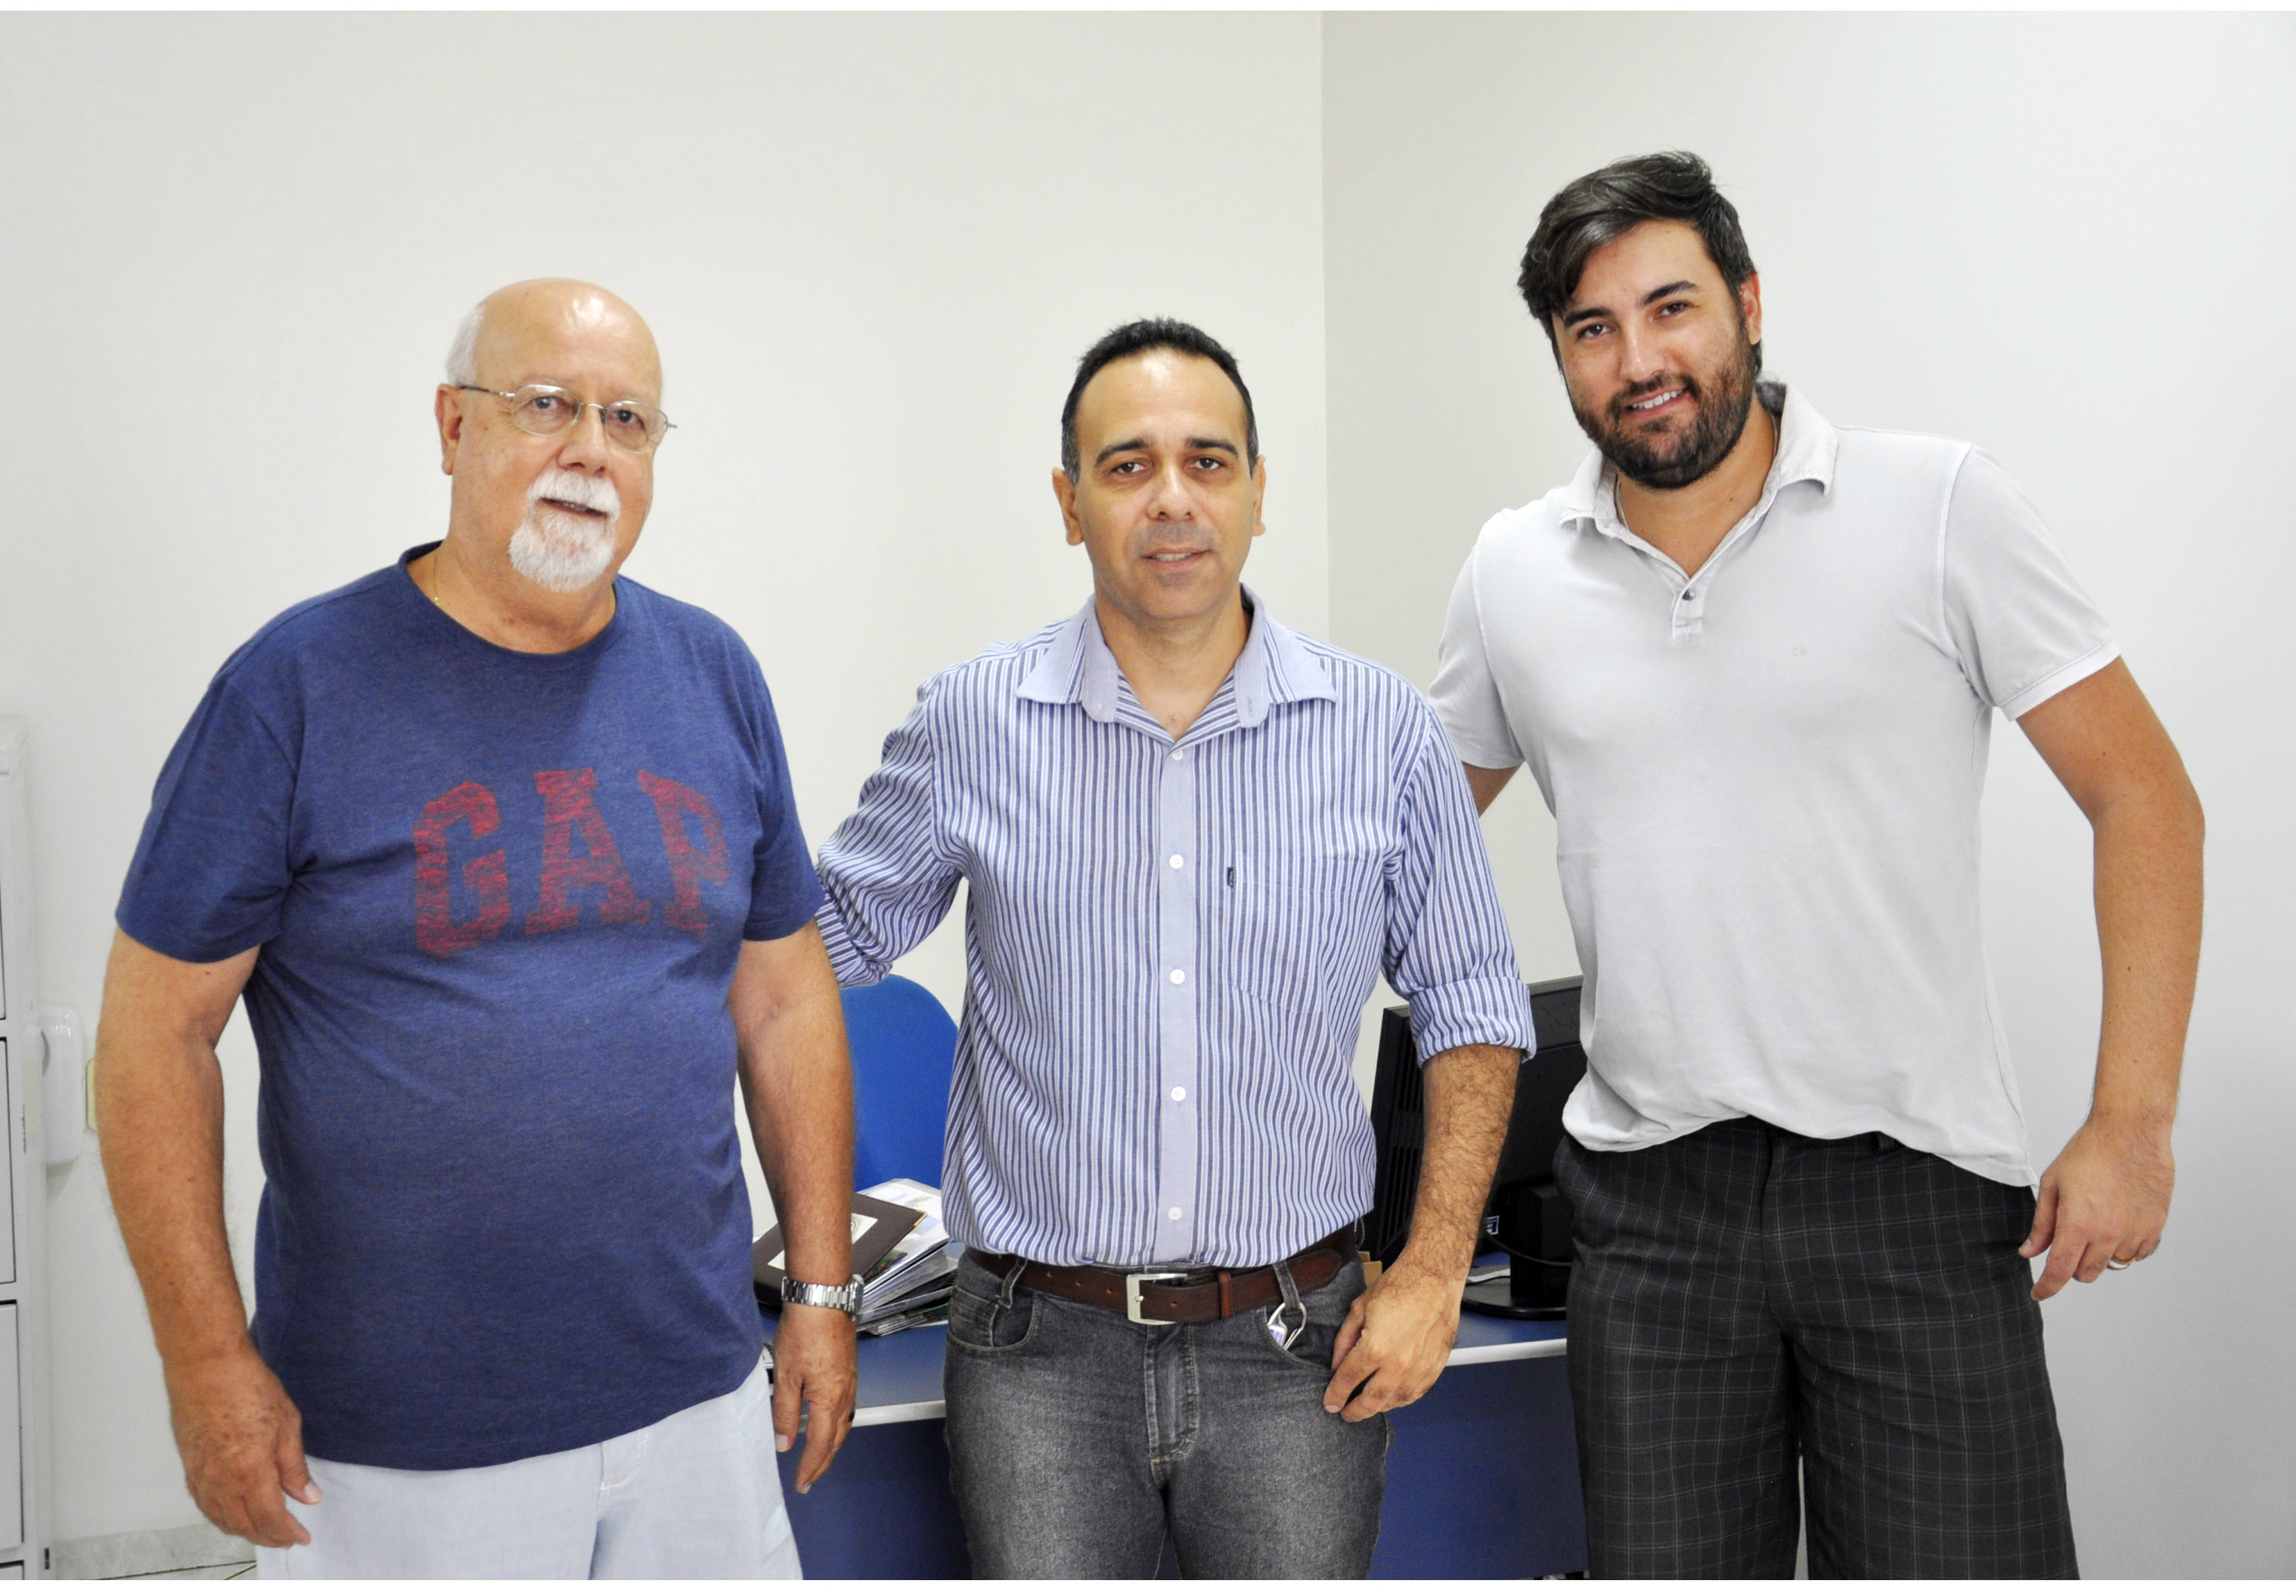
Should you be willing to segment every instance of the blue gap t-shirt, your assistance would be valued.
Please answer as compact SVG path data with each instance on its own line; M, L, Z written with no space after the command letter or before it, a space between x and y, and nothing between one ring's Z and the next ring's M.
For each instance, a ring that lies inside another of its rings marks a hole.
M750 1223L734 1117L736 1048L726 997L742 939L777 939L806 926L822 898L795 811L775 716L758 664L732 628L703 611L619 578L615 617L593 641L566 654L524 654L488 644L437 609L405 571L395 566L286 611L225 663L164 766L118 913L126 934L172 958L211 962L262 945L244 996L260 1055L259 1145L267 1181L258 1224L256 1344L300 1410L308 1452L338 1461L416 1469L480 1467L593 1444L736 1388L755 1366L762 1337L750 1284Z

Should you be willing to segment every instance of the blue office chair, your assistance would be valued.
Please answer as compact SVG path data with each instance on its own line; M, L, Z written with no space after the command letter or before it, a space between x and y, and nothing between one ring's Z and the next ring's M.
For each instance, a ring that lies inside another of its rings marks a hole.
M854 1183L857 1191L895 1177L906 1177L937 1187L941 1184L943 1149L956 1027L937 999L917 982L890 975L874 985L846 989L841 996L853 1066L856 1130Z

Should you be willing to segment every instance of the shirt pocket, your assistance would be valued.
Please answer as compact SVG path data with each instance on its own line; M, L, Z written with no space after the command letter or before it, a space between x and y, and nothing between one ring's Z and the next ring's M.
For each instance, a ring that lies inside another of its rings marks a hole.
M1351 1018L1374 973L1385 930L1380 859L1369 851L1300 851L1243 854L1234 864L1230 911L1225 917L1226 942L1238 997L1299 1025L1327 1022L1342 1010Z

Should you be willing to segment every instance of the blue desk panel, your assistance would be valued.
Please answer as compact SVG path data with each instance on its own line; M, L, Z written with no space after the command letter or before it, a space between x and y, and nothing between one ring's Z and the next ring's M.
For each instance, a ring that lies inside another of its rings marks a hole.
M1587 1567L1582 1506L1564 1359L1546 1357L1451 1367L1421 1401L1393 1413L1394 1438L1388 1456L1381 1529L1371 1571L1374 1578L1515 1578L1579 1571Z
M969 1550L949 1480L942 1420L937 1419L855 1428L829 1472L805 1497L794 1494L795 1464L803 1443L780 1457L782 1483L804 1571L808 1579L971 1578Z
M1372 1570L1374 1577L1519 1577L1584 1569L1584 1532L1564 1360L1559 1355L1522 1355L1532 1345L1560 1340L1563 1326L1469 1316L1463 1318L1451 1366L1426 1398L1394 1414L1381 1533ZM800 1446L781 1458L784 1494L808 1576L815 1578L969 1577L971 1570L962 1526L947 1482L947 1458L939 1408L945 1332L936 1327L863 1340L859 1348L859 1420L830 1473L802 1498L792 1488Z

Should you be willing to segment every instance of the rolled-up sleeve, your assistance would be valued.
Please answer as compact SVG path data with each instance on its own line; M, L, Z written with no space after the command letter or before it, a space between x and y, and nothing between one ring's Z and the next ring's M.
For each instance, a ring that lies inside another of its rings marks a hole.
M864 785L856 812L837 828L820 850L816 868L827 897L817 921L838 980L844 987L873 984L888 973L893 962L929 936L947 913L961 878L959 864L947 846L936 806L937 776L931 725L934 683L926 683L911 715L887 738L880 767Z
M1528 1002L1469 790L1457 756L1429 709L1417 751L1403 787L1398 813L1400 858L1389 878L1383 970L1390 986L1411 1004L1413 1031L1423 1062L1455 1047L1480 1044L1533 1050L1535 1043Z

